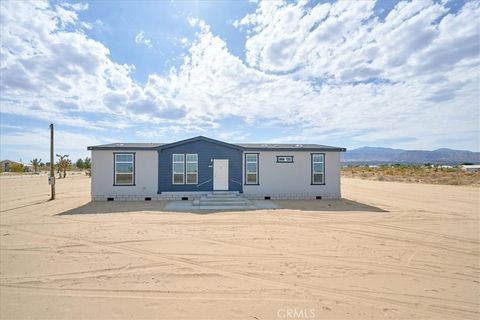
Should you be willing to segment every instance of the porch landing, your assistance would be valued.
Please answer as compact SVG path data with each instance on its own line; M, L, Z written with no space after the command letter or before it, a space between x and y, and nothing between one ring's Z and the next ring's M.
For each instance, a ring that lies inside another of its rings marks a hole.
M174 211L189 210L239 210L272 209L280 208L279 206L268 200L251 200L247 199L238 193L236 192L213 192L215 193L208 194L196 199L188 201L171 201L166 205L165 209Z

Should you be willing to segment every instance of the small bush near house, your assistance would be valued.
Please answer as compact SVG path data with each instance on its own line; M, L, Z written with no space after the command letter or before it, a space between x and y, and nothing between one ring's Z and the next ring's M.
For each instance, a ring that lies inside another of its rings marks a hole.
M87 157L86 157L83 162L84 169L88 170L86 172L86 174L89 176L91 176L91 158Z
M16 173L24 172L24 165L22 164L14 163L10 165L10 171L13 172L18 172Z

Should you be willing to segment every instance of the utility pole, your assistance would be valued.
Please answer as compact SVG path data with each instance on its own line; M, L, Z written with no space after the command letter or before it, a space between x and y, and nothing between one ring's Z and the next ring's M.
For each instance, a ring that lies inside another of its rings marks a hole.
M55 183L54 162L54 126L52 122L50 125L50 172L49 183L51 186L51 196L50 200L54 200L55 198Z

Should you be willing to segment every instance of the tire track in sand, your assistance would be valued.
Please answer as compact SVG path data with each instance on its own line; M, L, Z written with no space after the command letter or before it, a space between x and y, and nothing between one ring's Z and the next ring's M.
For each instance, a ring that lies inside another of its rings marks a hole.
M470 319L477 319L480 312L456 307L446 306L444 299L440 299L429 297L430 300L441 300L434 303L408 302L393 298L385 297L385 292L377 296L373 291L368 293L317 286L305 283L294 283L287 281L274 280L266 277L256 276L246 273L226 270L216 267L210 267L197 263L195 263L187 259L175 258L144 250L112 245L104 245L91 241L63 236L56 236L22 229L12 228L19 232L34 234L47 237L73 241L100 248L108 249L122 253L146 258L157 259L164 261L173 262L189 268L193 267L198 269L212 271L231 278L263 283L283 288L287 287L294 290L301 288L316 291L319 298L323 297L323 293L327 293L331 296L336 296L352 298L355 300L369 303L374 302L380 302L392 305L401 305L416 312L420 309L424 312L434 315L450 316L455 319L458 318L458 313L461 313L463 317ZM458 303L471 305L469 302L458 301Z

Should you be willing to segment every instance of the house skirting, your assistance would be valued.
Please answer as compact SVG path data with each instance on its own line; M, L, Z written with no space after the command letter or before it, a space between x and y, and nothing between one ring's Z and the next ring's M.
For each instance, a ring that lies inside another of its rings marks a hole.
M116 201L143 201L147 198L150 198L152 201L157 200L166 200L170 201L177 200L181 200L186 197L190 200L196 199L211 192L164 192L160 194L156 194L150 195L152 194L138 195L92 195L92 201L106 201L110 198L112 198Z
M339 199L341 195L335 194L303 193L261 193L249 194L245 193L247 194L243 194L247 199L254 200L262 200L269 196L271 200L314 200L318 198L316 197L321 197L321 199Z
M150 198L151 201L160 201L158 200L170 201L181 200L186 197L190 200L198 199L203 196L212 193L212 191L208 192L165 192L160 194L148 195L150 194L142 195L92 195L92 201L107 201L110 197L115 201L145 201L145 198ZM242 196L251 200L263 200L268 197L272 200L314 200L319 198L324 199L339 199L340 195L336 194L300 193L254 193L256 194L249 193L247 194L243 193Z

